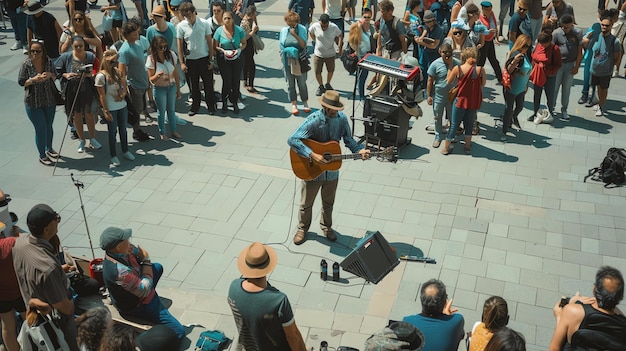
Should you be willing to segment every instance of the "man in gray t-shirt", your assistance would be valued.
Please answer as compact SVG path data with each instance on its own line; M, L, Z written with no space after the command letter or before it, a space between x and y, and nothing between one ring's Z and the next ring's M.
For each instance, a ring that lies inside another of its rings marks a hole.
M591 50L592 59L591 60L591 84L597 86L599 103L595 117L608 116L604 106L607 96L611 78L614 67L619 60L622 54L620 41L611 34L611 28L613 23L608 16L603 16L600 21L601 27L601 35L593 39L586 37L583 40L583 46Z
M573 78L577 73L583 57L582 46L582 31L574 26L574 20L571 15L567 14L560 19L560 28L556 29L552 34L552 42L559 47L563 64L557 73L555 85L554 96L552 100L552 104L556 105L556 99L559 90L562 86L561 103L561 115L560 119L563 121L569 121L569 116L567 112L571 88L573 84ZM554 111L555 106L549 106L549 111Z

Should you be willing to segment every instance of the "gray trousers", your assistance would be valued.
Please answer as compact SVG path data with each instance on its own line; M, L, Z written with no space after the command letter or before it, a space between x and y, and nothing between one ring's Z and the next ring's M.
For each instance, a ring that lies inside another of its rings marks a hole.
M298 228L308 232L312 219L312 207L319 191L321 189L322 206L320 222L321 229L330 229L332 226L332 214L335 198L338 180L333 180L331 181L302 181L301 194L301 200L299 212L299 221Z

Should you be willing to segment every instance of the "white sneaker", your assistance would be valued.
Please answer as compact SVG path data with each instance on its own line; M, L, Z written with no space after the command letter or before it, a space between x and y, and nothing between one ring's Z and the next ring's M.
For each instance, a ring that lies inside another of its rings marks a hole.
M124 153L123 154L122 156L126 159L131 161L135 160L135 156L129 151L128 151Z
M22 45L20 41L16 41L13 46L10 47L10 50L13 51L17 50L23 47L22 46Z
M78 153L82 153L84 152L85 144L85 140L80 140L78 149L77 150Z
M111 164L116 167L121 165L121 163L117 156L115 156L111 158Z
M245 109L246 105L241 102L238 102L237 105L240 110L241 110Z
M95 138L91 138L90 141L90 145L95 149L101 149L102 147L102 146Z
M603 112L601 108L598 105L598 107L595 114L596 117L601 117L603 116Z
M183 118L177 117L176 124L179 125L186 125L187 123L188 122L184 119Z

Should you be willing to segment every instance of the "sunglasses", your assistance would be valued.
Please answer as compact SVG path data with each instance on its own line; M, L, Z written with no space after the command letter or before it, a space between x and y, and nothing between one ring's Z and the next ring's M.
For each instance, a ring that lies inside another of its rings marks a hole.
M34 54L38 54L43 52L43 50L41 50L31 49L30 52Z
M170 7L172 11L178 11L178 7L177 7L171 6L173 7Z
M520 47L523 49L528 49L530 46L531 45L525 44Z
M79 49L84 47L84 45L73 45L72 47L75 49Z
M524 8L518 8L519 13L520 12L524 12L528 11L528 9Z
M371 17L369 16L367 17L363 16L363 19L371 19Z
M80 17L72 19L76 22L80 22L85 20L84 19L83 17Z
M460 31L456 31L452 33L454 34L452 35L459 36L460 36L464 33Z
M161 50L167 50L168 48L168 46L166 45L162 46L157 47Z
M610 24L601 24L602 27L609 27L612 25Z

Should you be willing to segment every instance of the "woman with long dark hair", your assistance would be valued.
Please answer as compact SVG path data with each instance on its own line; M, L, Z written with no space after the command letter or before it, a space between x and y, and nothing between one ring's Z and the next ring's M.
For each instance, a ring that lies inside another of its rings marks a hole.
M246 47L245 34L242 28L234 24L233 16L232 12L226 11L223 15L224 24L217 29L213 35L213 39L214 51L217 57L217 61L223 81L222 90L222 112L227 112L227 98L233 105L234 112L238 115L239 109L237 103L239 99L240 89L240 77L243 67L243 63L240 56L242 52Z
M241 27L246 35L246 46L243 52L243 73L244 87L251 93L259 93L254 87L255 72L256 70L254 56L257 50L254 46L253 43L252 35L257 33L258 29L256 13L256 6L250 4L246 9L241 23Z
M171 136L178 139L182 137L176 130L177 124L177 117L175 113L175 101L181 97L180 87L179 83L180 79L176 65L178 59L175 53L169 49L167 41L164 36L155 36L151 43L151 54L147 57L146 64L150 81L153 86L154 96L157 108L159 132L162 140L169 140L165 128L165 115L167 114L170 131Z
M102 43L99 37L99 34L93 25L89 16L86 16L84 12L80 11L75 11L71 18L69 30L72 35L65 35L65 38L62 38L61 53L69 51L71 47L72 36L81 36L89 47L84 49L94 53L100 62L102 62L103 56L102 47Z
M18 77L18 83L25 88L25 98L24 100L26 112L35 129L35 138L36 144L39 154L39 162L48 166L54 165L60 155L52 148L53 130L53 124L56 106L56 102L54 93L56 90L55 81L57 73L51 59L47 56L43 42L32 40L30 45L29 56L22 64Z
M62 73L62 79L61 84L64 88L66 92L66 97L65 110L68 115L72 112L76 132L80 140L78 150L79 153L83 153L86 146L86 142L83 127L83 114L87 124L90 140L90 146L99 150L102 146L95 138L96 133L95 128L94 113L98 107L96 101L96 93L94 85L93 72L93 68L96 58L92 52L85 50L86 41L81 37L75 35L72 39L72 51L63 53L56 62L56 67L58 72Z
M101 66L101 70L97 75L95 79L95 85L98 92L100 104L103 110L108 129L108 140L112 166L119 166L120 162L116 155L116 134L119 130L121 148L123 153L123 157L131 161L136 158L128 149L128 142L127 135L128 111L125 97L128 89L125 81L116 67L118 63L118 56L116 50L107 50L104 55L104 60Z

